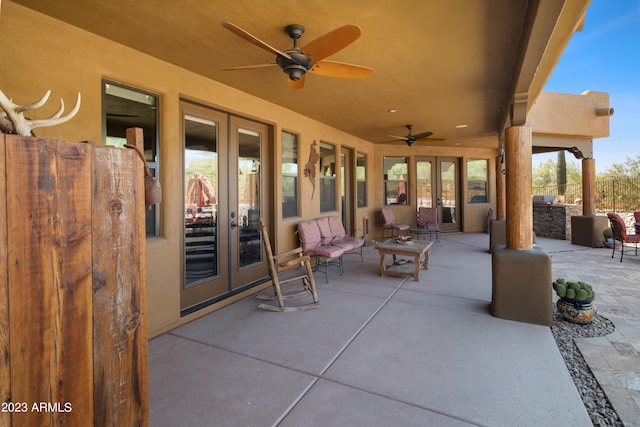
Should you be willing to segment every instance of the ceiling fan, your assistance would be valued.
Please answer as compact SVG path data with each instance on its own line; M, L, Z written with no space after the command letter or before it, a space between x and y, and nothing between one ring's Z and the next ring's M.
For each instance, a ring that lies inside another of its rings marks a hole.
M434 132L424 132L419 134L413 135L412 133L413 125L408 124L406 127L409 132L407 136L402 136L388 135L395 140L388 142L401 141L405 142L408 146L412 146L418 141L427 139L431 140L438 141L444 140L444 138L429 138Z
M307 72L330 77L347 78L366 78L371 76L375 70L370 68L341 62L331 61L324 59L343 49L360 37L361 31L358 26L350 24L338 28L320 37L300 48L298 46L298 40L305 31L304 26L296 24L287 26L285 31L293 41L293 47L284 51L279 50L273 47L230 22L222 21L222 26L249 42L277 56L274 63L225 68L225 70L232 70L253 69L278 66L288 75L288 85L290 89L297 90L304 87Z

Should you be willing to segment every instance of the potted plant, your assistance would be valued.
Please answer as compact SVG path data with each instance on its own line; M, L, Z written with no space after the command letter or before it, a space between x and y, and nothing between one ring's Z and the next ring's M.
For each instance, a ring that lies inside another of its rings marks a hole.
M605 247L609 248L613 248L613 247L616 243L615 239L613 239L613 233L611 227L608 227L603 230L603 243Z
M553 282L553 287L559 298L556 304L558 311L564 319L574 323L586 324L591 322L597 311L595 304L593 302L595 294L590 284L580 281L566 281L562 278L559 278Z

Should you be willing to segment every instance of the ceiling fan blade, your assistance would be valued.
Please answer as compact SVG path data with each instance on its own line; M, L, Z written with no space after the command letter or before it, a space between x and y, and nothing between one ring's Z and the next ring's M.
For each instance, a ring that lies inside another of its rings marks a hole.
M334 61L323 60L315 63L309 71L315 74L331 77L346 78L367 78L374 74L374 70L371 68Z
M389 137L394 138L394 140L406 141L410 139L404 136L388 135Z
M277 64L275 63L270 63L268 64L264 64L250 65L244 66L230 67L224 68L221 70L235 70L254 69L265 68L277 66Z
M300 49L304 53L313 61L319 61L332 55L341 50L359 38L361 34L361 30L357 25L347 24L323 35L304 46Z
M226 28L230 31L256 46L275 54L286 58L292 60L291 56L286 53L279 50L273 47L254 36L237 26L229 22L223 21L222 20L221 25Z
M417 140L429 137L429 136L433 135L433 132L425 132L420 134L414 135L414 138Z
M289 88L292 90L298 90L303 88L305 83L306 77L307 76L303 75L296 81L289 79L287 79Z

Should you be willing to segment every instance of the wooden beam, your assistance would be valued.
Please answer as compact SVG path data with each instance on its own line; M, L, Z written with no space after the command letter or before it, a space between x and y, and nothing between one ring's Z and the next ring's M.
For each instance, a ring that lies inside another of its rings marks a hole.
M11 380L10 376L11 372L10 367L11 362L10 345L9 302L8 286L7 231L8 230L6 196L7 192L6 181L6 150L7 144L5 134L0 134L0 354L5 355L3 360L0 364L0 403L7 403L11 402ZM10 412L0 411L0 426L11 426L11 416Z
M595 159L586 158L582 160L582 191L583 215L596 215L595 200L595 196L596 192L595 185L596 174Z
M532 134L531 127L527 125L513 126L505 130L506 176L506 246L511 249L526 250L533 248L533 214L531 185L532 181Z
M7 244L11 378L11 402L28 402L28 412L12 415L12 426L93 425L93 390L91 235L91 185L92 147L87 144L6 135L6 164Z
M94 369L95 383L94 392L96 425L144 425L148 424L146 289L146 257L144 189L144 173L143 164L134 150L100 146L96 151L93 192L94 196L93 210L94 250L93 257L94 279ZM136 144L136 137L126 140L130 144ZM140 142L143 133L140 128Z

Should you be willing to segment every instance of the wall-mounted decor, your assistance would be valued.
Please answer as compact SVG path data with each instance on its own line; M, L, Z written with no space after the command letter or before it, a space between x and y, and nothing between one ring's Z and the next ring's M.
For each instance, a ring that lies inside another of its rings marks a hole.
M309 178L312 184L313 188L311 199L312 200L315 193L316 175L317 175L316 168L316 164L319 159L319 153L316 151L317 143L315 139L311 145L311 148L308 161L305 166L304 171L304 176Z
M64 102L61 97L60 103L60 107L56 113L47 119L31 120L24 116L24 111L34 110L44 105L47 101L52 91L48 90L42 98L35 102L21 105L14 103L0 90L0 133L13 134L23 136L33 136L32 129L39 127L53 126L64 123L74 117L80 108L81 97L79 92L77 98L75 105L68 113L63 116L64 108Z

